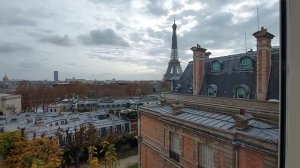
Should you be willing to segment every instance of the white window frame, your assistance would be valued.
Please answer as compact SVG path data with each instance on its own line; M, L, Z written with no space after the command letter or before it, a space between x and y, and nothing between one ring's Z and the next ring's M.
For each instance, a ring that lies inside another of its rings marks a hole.
M170 135L170 150L178 154L179 156L180 152L180 138L179 134L171 132Z
M203 144L199 143L198 148L198 157L199 167L202 168L212 168L216 167L214 165L214 152L212 147L208 146L205 144Z

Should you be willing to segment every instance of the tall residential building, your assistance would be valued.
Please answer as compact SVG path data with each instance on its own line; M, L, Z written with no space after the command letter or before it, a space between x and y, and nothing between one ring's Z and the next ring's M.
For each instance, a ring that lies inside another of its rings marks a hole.
M173 93L163 93L161 105L142 107L139 112L139 144L140 166L144 168L159 167L165 167L226 168L278 168L278 154L279 130L278 126L279 116L279 49L271 46L271 41L274 36L263 27L252 35L257 39L257 50L233 55L214 58L210 58L205 49L199 45L191 48L193 52L193 60L188 65L179 80L173 80Z
M58 71L54 71L54 82L56 82L57 84L58 80Z
M168 66L167 70L163 78L164 81L171 81L175 79L179 79L182 73L182 69L179 60L178 51L177 42L177 38L176 31L177 25L175 23L175 17L174 19L174 23L172 27L173 31L172 38L171 53L171 57Z

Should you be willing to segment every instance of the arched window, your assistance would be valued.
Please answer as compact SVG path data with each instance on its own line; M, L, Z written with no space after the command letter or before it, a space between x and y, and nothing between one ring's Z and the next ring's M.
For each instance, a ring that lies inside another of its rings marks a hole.
M241 64L241 69L244 70L248 70L253 69L253 65L252 61L250 57L244 57L243 59L242 57Z
M237 91L237 98L245 98L246 96L246 90L245 89L241 87L241 89L240 87Z
M213 61L211 64L211 72L220 72L221 70L221 63L220 62L216 60L217 61Z
M247 99L249 99L250 92L250 88L246 85L240 85L236 87L235 86L234 93L234 98Z
M213 84L212 84L208 86L207 89L207 96L216 96L217 92L217 86Z

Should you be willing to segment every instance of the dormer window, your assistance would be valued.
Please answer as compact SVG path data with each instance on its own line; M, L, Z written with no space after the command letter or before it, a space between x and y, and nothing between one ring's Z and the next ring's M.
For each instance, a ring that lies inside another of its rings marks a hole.
M246 85L240 85L236 87L235 86L234 93L234 98L245 99L249 99L250 92L250 88Z
M214 96L215 97L217 93L217 86L213 84L212 84L208 86L207 89L207 96Z
M249 70L253 69L253 63L251 58L249 57L244 57L243 59L242 57L241 64L241 69L244 70Z
M220 72L221 70L221 63L218 61L216 60L212 62L211 65L211 72Z
M240 87L237 91L237 98L245 98L246 96L246 90L245 89L241 87L241 89Z

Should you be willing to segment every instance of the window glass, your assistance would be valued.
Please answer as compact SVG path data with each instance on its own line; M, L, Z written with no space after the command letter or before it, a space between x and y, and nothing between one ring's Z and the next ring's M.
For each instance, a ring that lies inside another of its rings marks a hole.
M237 98L245 98L245 96L246 92L244 88L239 88L237 91Z
M179 162L179 156L180 148L179 135L175 133L170 133L170 152L169 150L170 158L171 158L178 162Z
M215 96L215 89L214 91L213 87L209 86L211 87L208 87L207 94L208 92L208 96Z
M179 154L180 150L179 149L179 135L175 133L171 133L171 144L170 142L171 148L170 147L171 151L175 152L175 153Z
M214 168L214 160L213 149L210 147L203 144L200 144L199 147L198 151L199 151L198 159L199 163L199 167L204 168Z
M220 70L220 63L216 61L211 64L212 68L212 72L219 72Z
M252 62L250 58L246 58L242 59L242 68L243 70L247 70L252 68Z

